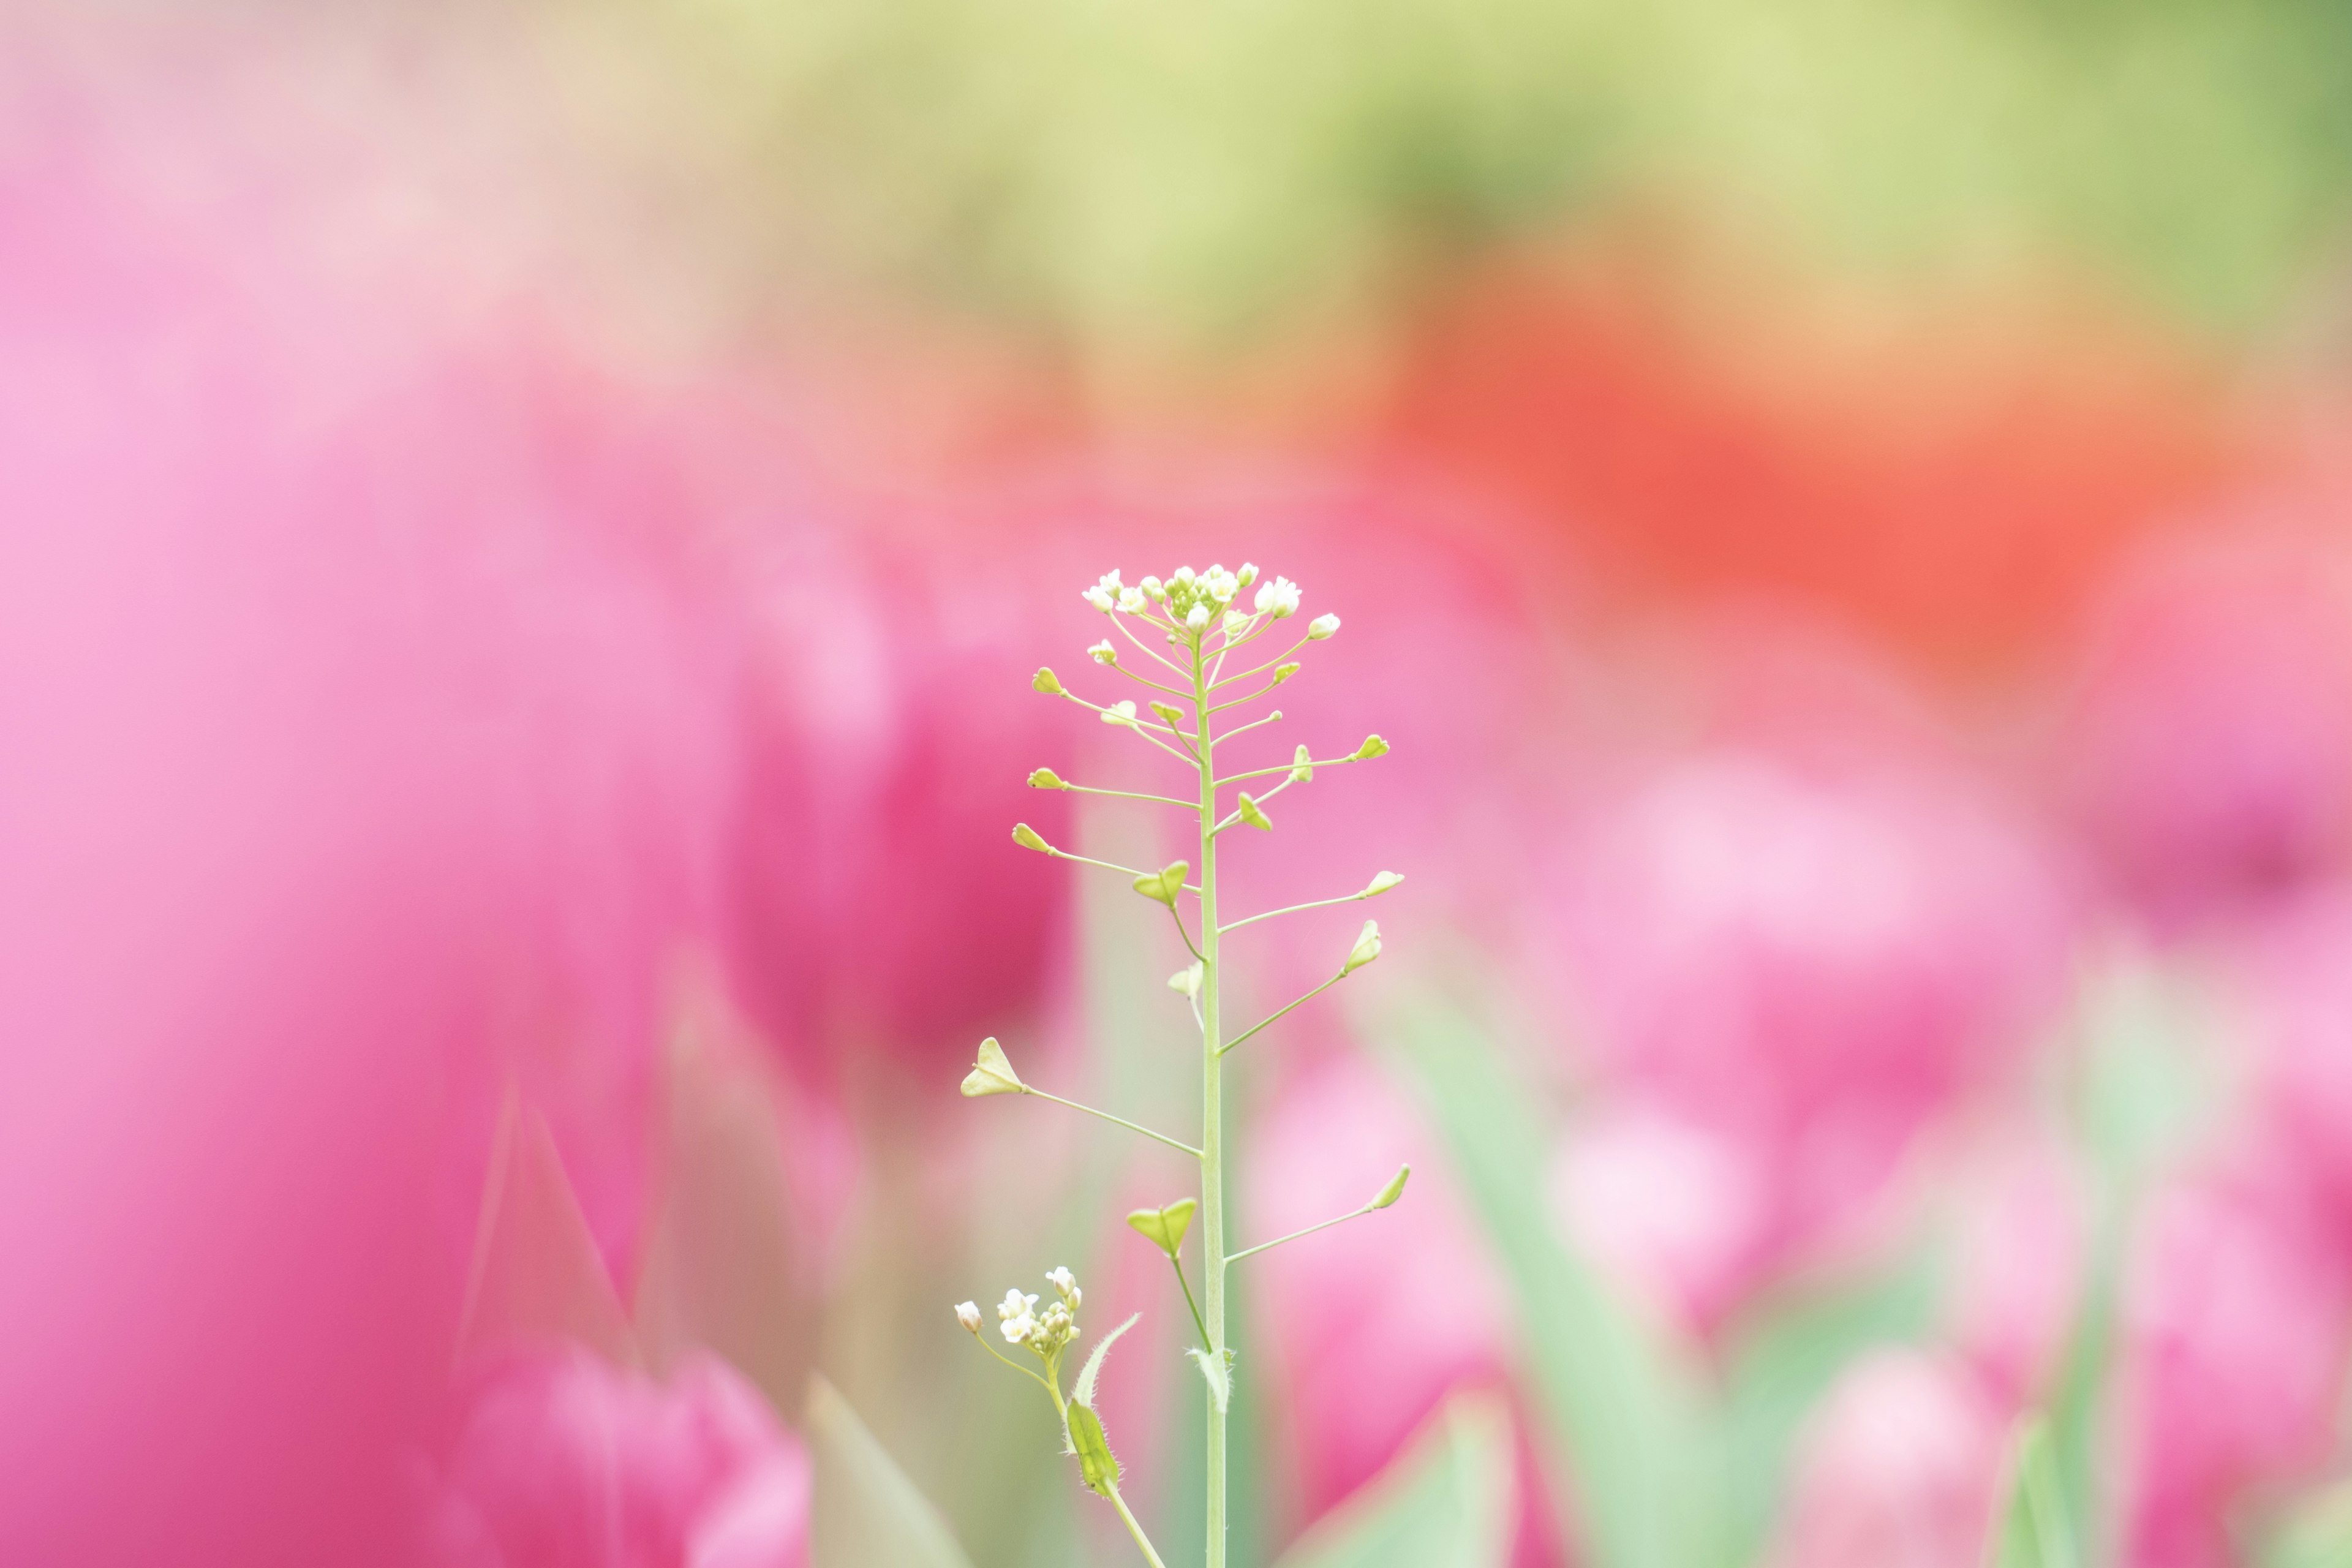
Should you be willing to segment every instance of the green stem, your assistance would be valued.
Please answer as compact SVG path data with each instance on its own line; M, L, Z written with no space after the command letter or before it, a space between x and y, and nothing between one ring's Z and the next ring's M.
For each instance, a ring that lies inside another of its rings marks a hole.
M1362 1215L1375 1211L1370 1205L1362 1208L1325 1220L1269 1241L1258 1244L1229 1256L1224 1261L1229 1264Z
M1197 1158L1202 1157L1202 1151L1126 1119L1024 1084L1018 1092L1037 1097L1074 1109L1123 1127Z
M1255 1025L1223 1046L1220 1054L1230 1051L1257 1033L1324 992L1345 977L1348 972L1344 970Z
M1179 1258L1172 1252L1170 1257L1181 1289L1202 1341L1203 1348L1214 1354L1197 1303L1191 1290Z
M1108 1489L1108 1494L1135 1541L1152 1568L1165 1568L1164 1564L1123 1500L1117 1487L1113 1485Z
M1191 658L1195 697L1200 789L1200 871L1203 1100L1202 1214L1207 1354L1214 1361L1224 1354L1225 1267L1222 1109L1219 933L1216 910L1216 847L1217 795L1208 699L1209 676L1196 638ZM1227 1415L1203 1390L1207 1408L1205 1568L1226 1568Z

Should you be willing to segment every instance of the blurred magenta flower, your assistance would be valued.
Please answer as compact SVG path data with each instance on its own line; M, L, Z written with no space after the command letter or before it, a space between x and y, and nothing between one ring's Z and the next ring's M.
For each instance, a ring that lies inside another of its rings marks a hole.
M1872 1351L1847 1367L1811 1419L1802 1436L1781 1536L1769 1559L1774 1568L1981 1568L1999 1485L2004 1446L2003 1424L1965 1365L1947 1356L1911 1348Z
M2352 824L2352 556L2310 532L2253 531L2263 521L2295 522L2326 508L2310 500L2241 527L2145 553L2113 584L2095 617L2063 748L2068 786L2085 837L2101 852L2117 886L2166 923L2244 907L2301 888L2342 862Z
M1908 768L1805 767L1753 748L1702 752L1662 770L1588 823L1568 870L1563 924L1570 985L1608 1110L1595 1148L1561 1156L1570 1215L1601 1225L1593 1244L1663 1276L1653 1286L1709 1319L1768 1273L1866 1208L1896 1170L1917 1134L1963 1093L1985 1087L2013 1061L2058 994L2070 932L2065 903L2053 868L2031 839L1954 783ZM1633 1203L1610 1205L1594 1197L1630 1185Z
M779 1426L757 1392L715 1359L692 1357L659 1384L576 1349L508 1359L478 1372L424 1521L423 1568L803 1568L808 1561L810 1460L798 1439Z
M1989 1394L2005 1409L2020 1409L2046 1397L2074 1326L2087 1272L2091 1216L2086 1179L2066 1146L2042 1130L2003 1129L1966 1153L1947 1174L1953 1253L1943 1325L1948 1341L1972 1364Z
M1300 1525L1314 1519L1377 1474L1456 1385L1493 1382L1503 1375L1509 1328L1507 1297L1446 1173L1431 1135L1403 1095L1355 1056L1333 1055L1292 1076L1253 1130L1244 1184L1248 1234L1279 1235L1360 1206L1402 1161L1415 1166L1409 1197L1392 1207L1250 1259L1241 1284L1263 1329L1282 1391L1277 1410L1290 1427L1284 1447L1295 1467Z
M2149 1568L2222 1568L2240 1560L2229 1531L2233 1506L2254 1489L2310 1476L2332 1451L2352 1329L2352 1287L2338 1252L2329 1249L2292 1191L2272 1173L2258 1168L2184 1182L2161 1197L2138 1239L2126 1286L2122 1369L2128 1476L2126 1561Z
M1076 662L1089 624L1072 595L1059 643L1037 636L1057 618L1010 608L1037 600L1050 575L1026 569L1020 552L979 557L944 532L900 550L847 544L784 526L747 542L746 578L759 663L757 729L740 879L745 980L751 1002L804 1061L832 1079L886 1060L948 1082L981 1032L1040 1010L1061 949L1070 893L1068 871L1025 857L1009 840L1012 823L1027 819L1050 839L1067 838L1068 795L1026 788L1030 770L1070 750L1074 714L1031 691L1025 674L1058 645L1064 666Z

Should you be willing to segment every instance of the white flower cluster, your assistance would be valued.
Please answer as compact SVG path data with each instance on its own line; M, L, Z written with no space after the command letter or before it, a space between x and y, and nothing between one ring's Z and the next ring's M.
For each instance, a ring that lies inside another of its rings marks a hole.
M1083 1300L1083 1291L1067 1268L1056 1268L1045 1276L1060 1299L1038 1310L1039 1295L1011 1289L997 1308L1000 1332L1009 1345L1025 1345L1042 1357L1054 1358L1079 1333L1075 1316ZM954 1308L957 1320L968 1331L978 1333L982 1315L975 1303L966 1301Z
M1221 623L1229 638L1245 634L1258 617L1279 621L1298 612L1302 590L1285 576L1259 584L1250 609L1245 612L1234 604L1243 591L1258 583L1259 568L1246 562L1238 571L1228 571L1218 563L1201 573L1181 565L1166 580L1146 575L1138 585L1124 584L1118 570L1108 574L1081 594L1097 609L1140 616L1171 631L1198 635ZM1339 617L1328 614L1309 625L1309 640L1326 639L1339 628ZM1110 662L1098 651L1091 650L1101 662Z

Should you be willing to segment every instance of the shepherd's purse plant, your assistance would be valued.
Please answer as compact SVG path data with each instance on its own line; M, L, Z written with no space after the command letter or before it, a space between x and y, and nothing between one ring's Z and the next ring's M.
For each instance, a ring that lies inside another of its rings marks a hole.
M1220 1568L1226 1563L1227 1425L1236 1388L1234 1352L1226 1341L1227 1269L1244 1258L1396 1202L1410 1173L1404 1166L1363 1206L1276 1239L1226 1250L1223 1057L1381 955L1379 924L1368 919L1328 979L1229 1038L1223 1019L1224 938L1275 917L1372 899L1403 879L1383 869L1356 891L1229 919L1220 918L1217 875L1220 843L1235 827L1272 831L1268 802L1324 769L1379 758L1390 748L1376 733L1345 754L1317 759L1303 743L1285 763L1218 773L1234 741L1283 719L1279 709L1250 721L1236 719L1299 673L1298 653L1339 630L1337 615L1315 617L1279 656L1244 655L1264 637L1277 645L1294 629L1301 590L1285 577L1260 584L1256 566L1184 568L1128 586L1115 570L1081 595L1134 647L1134 663L1108 637L1087 651L1096 664L1157 694L1098 706L1066 689L1052 668L1040 668L1031 681L1035 691L1071 701L1164 754L1189 776L1188 795L1147 794L1073 784L1043 766L1029 776L1033 787L1139 800L1190 812L1197 822L1197 866L1181 859L1151 871L1067 853L1021 823L1012 836L1022 847L1124 875L1139 894L1166 907L1191 961L1168 984L1186 998L1200 1032L1203 1107L1197 1143L1054 1094L1023 1080L996 1038L983 1039L961 1091L967 1097L1017 1093L1052 1100L1181 1151L1199 1163L1199 1191L1127 1215L1127 1224L1168 1258L1200 1342L1186 1352L1201 1373L1207 1413L1205 1563ZM1013 1354L992 1346L976 1302L959 1304L955 1317L984 1350L1037 1384L1052 1402L1085 1486L1114 1506L1151 1568L1166 1567L1119 1492L1120 1470L1097 1409L1096 1381L1106 1354L1134 1317L1097 1341L1066 1393L1061 1381L1065 1359L1079 1334L1083 1290L1066 1267L1046 1273L1055 1299L1040 1310L1038 1294L1010 1289L996 1308L994 1331ZM1197 1296L1182 1258L1197 1215ZM1255 585L1248 609L1236 602Z

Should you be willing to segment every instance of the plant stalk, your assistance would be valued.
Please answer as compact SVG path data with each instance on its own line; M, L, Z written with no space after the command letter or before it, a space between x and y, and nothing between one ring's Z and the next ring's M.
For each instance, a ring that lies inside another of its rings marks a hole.
M1203 1085L1202 1156L1202 1270L1204 1275L1205 1328L1212 1361L1223 1361L1225 1338L1225 1225L1222 1138L1220 968L1216 896L1216 844L1217 800L1209 700L1209 674L1197 637L1192 655L1200 784L1200 892ZM1224 1568L1226 1562L1227 1417L1212 1394L1207 1409L1205 1568Z

